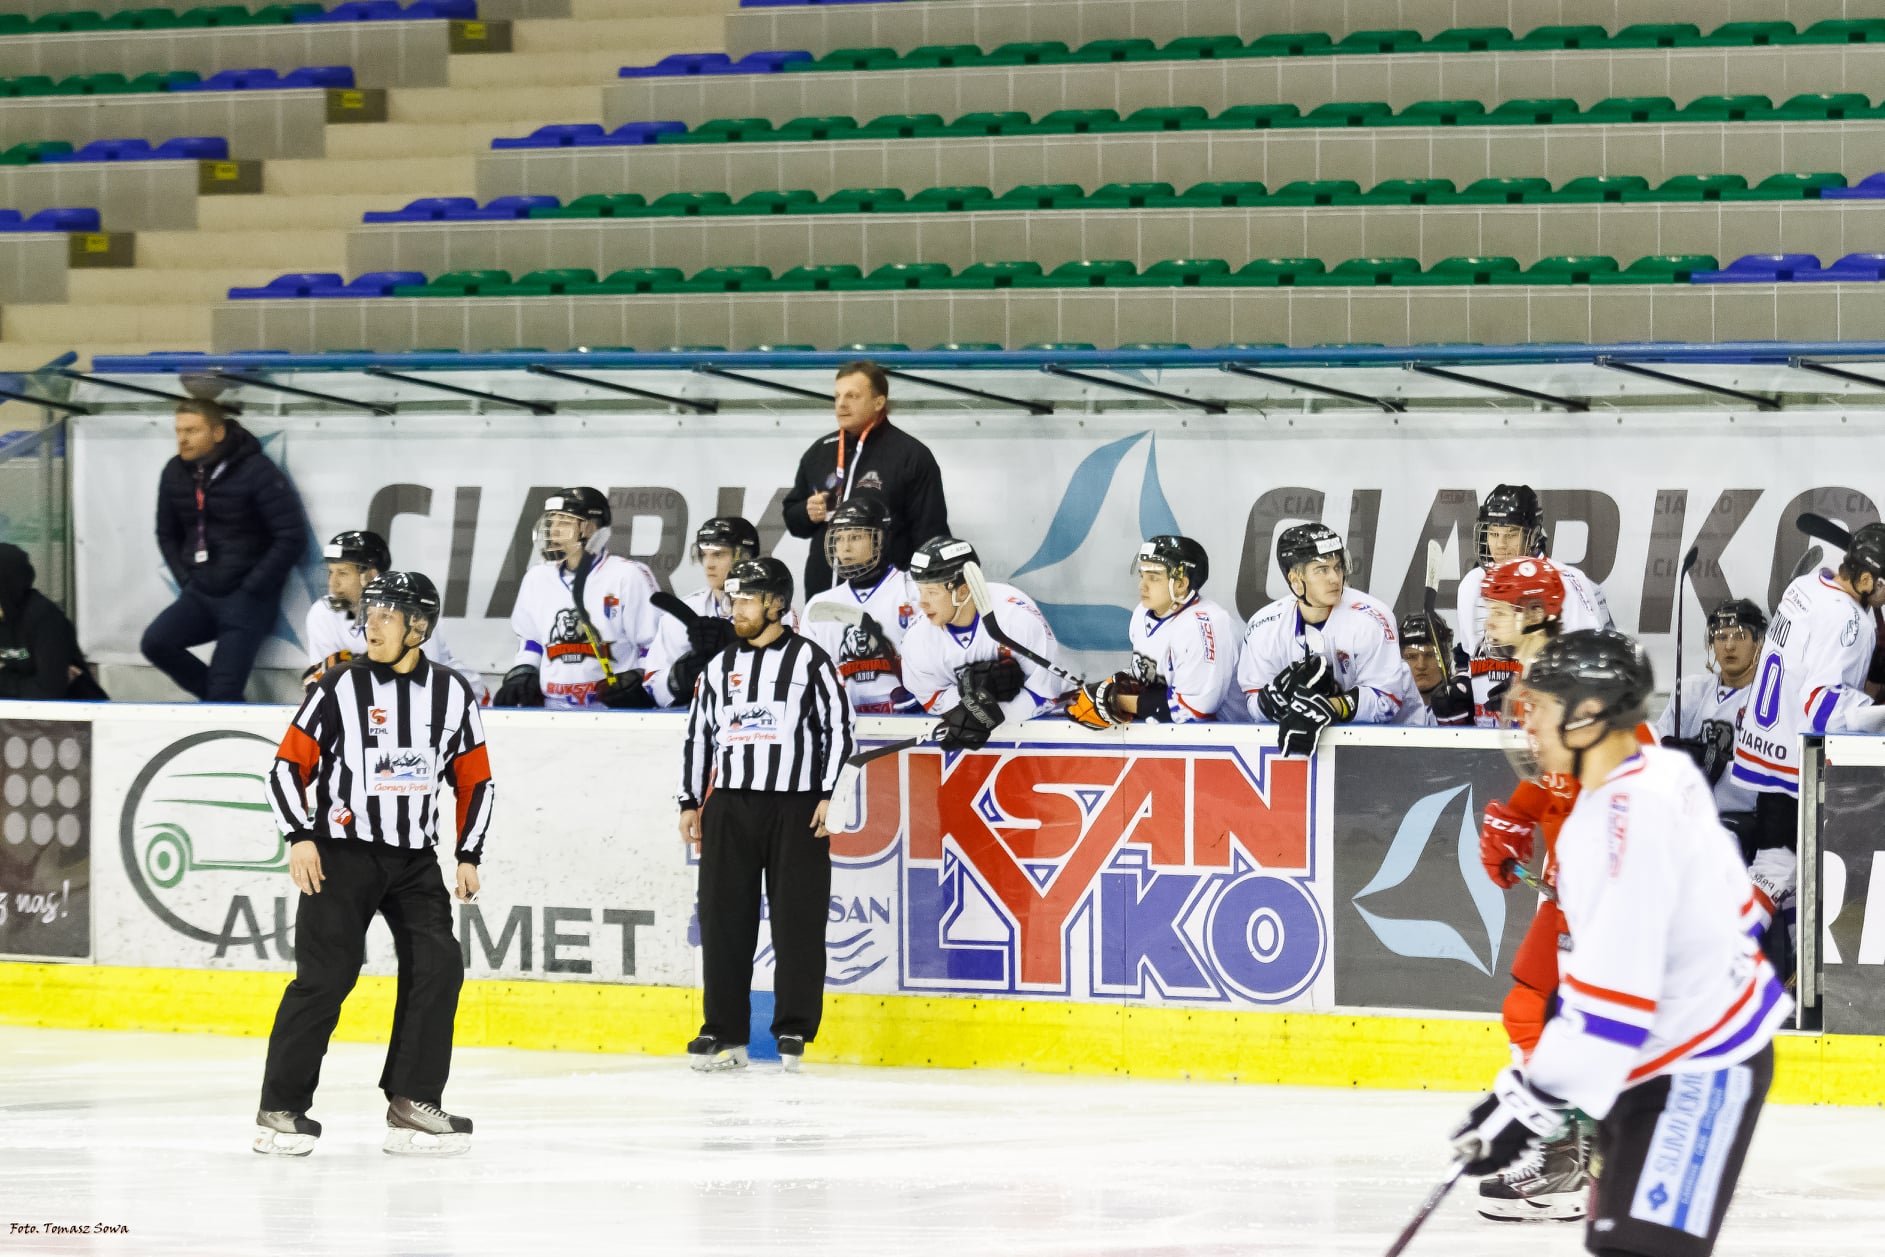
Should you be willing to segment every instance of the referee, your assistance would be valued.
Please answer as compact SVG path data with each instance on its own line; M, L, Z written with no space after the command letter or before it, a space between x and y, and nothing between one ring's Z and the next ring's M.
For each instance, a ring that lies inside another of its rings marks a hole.
M290 851L289 871L298 890L295 978L285 991L272 1028L253 1148L263 1154L306 1156L320 1135L320 1124L307 1117L328 1041L363 961L366 935L375 913L384 916L394 939L399 975L390 1044L380 1084L389 1101L385 1152L445 1156L468 1151L473 1123L442 1110L463 967L435 849L441 784L451 784L456 801L458 898L469 902L479 890L478 865L492 807L492 787L477 701L463 676L424 657L421 648L437 623L441 604L435 585L420 573L392 571L373 580L361 593L367 656L330 670L310 688L279 747L269 781L269 800Z
M705 1024L688 1048L694 1070L736 1069L746 1065L753 963L761 914L760 885L764 874L775 960L775 1014L771 1025L785 1069L795 1070L821 1022L825 972L825 935L831 880L829 833L824 822L839 771L854 749L851 712L836 668L824 649L782 624L793 598L793 577L781 560L763 557L737 562L725 580L737 642L706 664L694 693L683 751L680 833L699 855L699 912L704 971Z

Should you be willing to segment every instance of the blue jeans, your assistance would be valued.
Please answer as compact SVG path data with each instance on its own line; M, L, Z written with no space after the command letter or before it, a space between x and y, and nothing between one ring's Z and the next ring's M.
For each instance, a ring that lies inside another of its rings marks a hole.
M223 595L207 595L185 587L175 602L149 623L140 646L145 658L200 701L238 703L244 701L244 688L254 660L277 619L278 596L259 597L238 591ZM188 648L208 642L215 642L211 661L206 666Z

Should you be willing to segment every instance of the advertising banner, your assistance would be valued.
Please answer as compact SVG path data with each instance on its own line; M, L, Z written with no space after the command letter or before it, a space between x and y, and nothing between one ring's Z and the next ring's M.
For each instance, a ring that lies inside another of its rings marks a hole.
M0 956L35 959L83 959L91 955L92 895L90 809L92 786L91 726L88 722L0 719L0 900Z
M1510 962L1532 919L1538 895L1522 885L1503 892L1491 882L1480 863L1478 834L1485 802L1506 799L1515 784L1514 772L1491 734L1467 735L1479 745L1420 746L1366 745L1341 747L1334 761L1335 999L1340 1006L1413 1008L1482 1013L1498 1011L1511 985Z
M1688 546L1700 546L1688 620L1730 595L1770 605L1813 547L1792 523L1806 509L1855 525L1876 519L1881 484L1866 480L1882 419L1870 413L1582 415L1510 413L1318 416L1312 425L1253 412L1220 424L1127 414L1029 417L964 409L898 418L933 449L942 470L952 530L976 544L992 578L1013 582L1040 602L1062 643L1084 667L1117 667L1136 590L1126 564L1146 535L1174 531L1200 539L1213 559L1209 592L1244 618L1286 591L1272 557L1275 534L1296 521L1320 518L1346 536L1354 583L1406 612L1418 608L1428 540L1443 544L1441 605L1450 616L1458 572L1473 565L1476 503L1499 481L1528 481L1541 492L1554 554L1601 582L1619 627L1644 639L1664 683L1671 670L1677 569ZM806 543L785 536L781 506L804 448L831 430L829 416L716 416L711 423L642 415L484 416L401 414L393 421L349 415L283 422L258 414L252 424L299 489L316 542L342 529L370 527L387 535L396 564L430 573L444 592L445 630L459 655L485 672L502 673L517 647L507 621L531 553L530 528L549 489L578 481L607 490L614 505L614 545L685 593L701 580L687 553L694 526L715 513L741 513L758 523L765 544L799 571ZM81 641L96 659L137 664L141 630L173 596L153 541L122 525L153 501L158 472L174 449L168 416L82 416L73 420ZM302 617L324 582L312 541L264 664L303 667Z
M1824 1028L1830 1032L1885 1035L1885 831L1879 820L1885 813L1885 766L1829 764L1822 768L1824 795L1820 810L1821 922L1820 990Z

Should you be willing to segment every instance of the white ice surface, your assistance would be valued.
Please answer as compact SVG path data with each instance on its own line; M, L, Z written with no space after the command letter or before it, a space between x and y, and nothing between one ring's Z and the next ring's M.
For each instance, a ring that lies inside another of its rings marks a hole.
M309 1159L261 1158L248 1148L265 1044L256 1039L0 1028L0 1257L23 1253L193 1254L398 1255L806 1254L810 1257L964 1257L968 1254L1380 1254L1444 1165L1443 1133L1470 1101L1459 1095L1078 1079L1010 1073L875 1069L817 1064L795 1077L760 1065L739 1076L692 1075L680 1059L476 1049L458 1051L446 1106L475 1118L475 1146L467 1157L435 1161L388 1157L379 1150L384 1104L373 1088L382 1054L371 1046L335 1044L313 1112L326 1132ZM1754 1256L1873 1257L1885 1250L1885 1111L1775 1106L1763 1118L1718 1254ZM1416 1241L1408 1257L1552 1257L1582 1252L1582 1224L1499 1225L1476 1218L1464 1183ZM8 1224L126 1224L128 1236L22 1236Z

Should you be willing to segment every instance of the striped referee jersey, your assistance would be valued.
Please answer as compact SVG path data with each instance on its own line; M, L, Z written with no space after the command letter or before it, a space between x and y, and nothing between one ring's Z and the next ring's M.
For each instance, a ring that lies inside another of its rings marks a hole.
M814 642L788 629L763 648L742 642L717 656L701 673L689 713L680 794L682 809L698 807L710 787L785 793L817 793L829 798L845 760L854 752L853 715L832 658Z
M441 784L451 785L456 800L457 860L477 865L490 821L492 792L487 752L476 697L461 675L422 657L411 673L399 674L386 665L357 661L330 671L309 690L282 741L270 775L269 799L281 832L291 841L311 836L360 840L411 849L430 848L438 842L437 796Z

